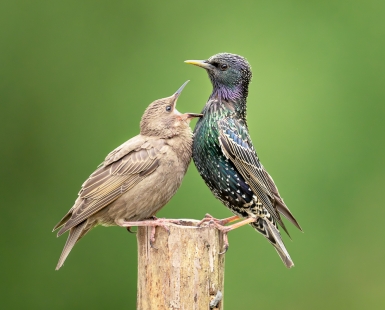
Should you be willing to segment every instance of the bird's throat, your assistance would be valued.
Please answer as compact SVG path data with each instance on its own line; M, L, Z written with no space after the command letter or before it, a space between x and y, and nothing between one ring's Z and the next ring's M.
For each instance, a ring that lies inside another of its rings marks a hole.
M243 87L243 85L239 85L234 87L228 87L221 85L215 85L214 83L213 87L213 91L211 95L210 94L210 99L216 99L228 101L246 101L247 95L248 95L248 91L247 87Z

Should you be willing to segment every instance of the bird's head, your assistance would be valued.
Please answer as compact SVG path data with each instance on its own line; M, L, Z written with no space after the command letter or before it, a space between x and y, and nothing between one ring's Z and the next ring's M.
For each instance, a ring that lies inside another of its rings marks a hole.
M150 136L154 136L162 138L167 138L178 135L188 129L190 132L189 123L192 118L204 116L202 114L192 113L185 113L183 114L176 110L176 106L177 100L185 86L190 81L186 81L172 96L154 101L146 109L142 117L140 125L140 131L142 135Z
M252 75L250 66L246 59L239 55L228 53L220 53L210 57L208 60L188 60L184 63L192 64L200 67L206 69L213 86L213 95L217 95L223 99L233 99L237 97L247 97L248 88Z

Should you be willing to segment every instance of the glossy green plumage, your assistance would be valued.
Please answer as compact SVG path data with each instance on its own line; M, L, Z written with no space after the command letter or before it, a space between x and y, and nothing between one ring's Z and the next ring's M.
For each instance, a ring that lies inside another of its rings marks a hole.
M213 56L205 62L212 66L205 65L213 85L213 91L202 112L204 116L199 120L194 131L193 154L193 160L201 176L214 195L221 201L235 214L244 218L254 217L256 222L250 223L257 231L264 235L275 248L288 269L294 265L282 241L278 228L278 224L287 232L286 228L280 216L281 213L300 229L299 225L281 198L273 180L261 164L254 148L248 131L246 119L246 101L248 90L248 85L251 78L251 70L245 59L238 55L222 53ZM223 70L225 63L227 69Z

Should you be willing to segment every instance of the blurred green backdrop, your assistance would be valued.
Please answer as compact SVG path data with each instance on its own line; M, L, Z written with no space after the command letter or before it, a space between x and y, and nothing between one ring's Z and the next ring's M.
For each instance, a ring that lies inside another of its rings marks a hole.
M205 71L182 63L187 59L204 59L218 52L232 52L245 56L252 65L254 76L249 95L248 119L252 137L262 162L275 180L285 201L304 229L304 235L288 225L294 241L285 240L296 267L288 271L267 241L248 226L230 233L230 251L226 254L225 309L385 309L385 299L383 221L385 214L382 196L384 190L385 124L385 1L167 1L93 1L1 1L0 8L1 189L2 204L1 229L1 309L134 309L136 297L136 238L121 228L96 228L76 246L60 272L53 271L67 236L57 239L51 229L73 204L81 184L112 149L138 133L140 117L148 104L156 99L170 95L187 79L191 80L178 103L179 111L200 112L209 95L211 87ZM201 219L207 211L218 218L230 216L230 212L215 199L206 187L192 164L178 193L158 215L164 217Z

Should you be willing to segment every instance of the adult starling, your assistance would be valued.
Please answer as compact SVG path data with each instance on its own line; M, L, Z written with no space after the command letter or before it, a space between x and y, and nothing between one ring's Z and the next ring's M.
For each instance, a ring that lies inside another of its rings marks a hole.
M252 143L248 130L246 118L246 108L248 88L252 75L250 66L246 59L238 55L227 53L219 53L204 61L190 60L184 62L205 68L213 86L213 90L203 110L203 116L197 123L194 131L193 154L193 160L201 176L214 195L232 211L236 216L220 221L216 220L216 224L225 234L225 252L228 246L227 232L248 223L267 238L277 251L285 265L289 268L294 265L284 245L278 229L278 224L288 233L286 228L280 216L282 214L297 227L301 230L300 226L283 201L273 180L261 164ZM245 220L230 226L221 226L240 217Z
M192 150L192 132L189 126L189 122L192 118L203 116L199 114L189 113L181 114L175 108L177 99L188 81L178 89L174 95L152 102L145 111L140 124L140 134L127 141L110 153L94 173L84 182L73 207L69 211L53 229L61 228L57 235L58 236L69 230L68 238L57 265L56 270L61 267L76 242L97 225L109 226L114 225L126 226L124 221L139 221L153 217L172 197L180 186L191 160ZM158 225L157 221L151 221L151 225Z

